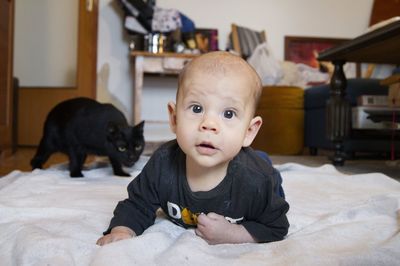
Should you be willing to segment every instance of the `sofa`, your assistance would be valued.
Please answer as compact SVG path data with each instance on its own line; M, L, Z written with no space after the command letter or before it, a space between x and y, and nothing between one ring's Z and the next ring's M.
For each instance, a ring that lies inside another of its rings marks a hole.
M326 103L330 95L330 84L308 87L304 95L305 124L304 135L304 141L305 147L308 147L311 155L317 155L318 149L333 150L334 148L333 143L326 138ZM359 130L351 130L350 136L344 142L343 150L348 157L354 157L356 152L371 153L378 153L389 154L393 147L397 153L400 149L400 142L398 138L393 141L390 134L383 135L378 129L375 132ZM380 80L376 79L368 79L356 78L347 80L346 98L350 103L352 107L357 106L357 97L361 95L388 95L388 87L380 85Z

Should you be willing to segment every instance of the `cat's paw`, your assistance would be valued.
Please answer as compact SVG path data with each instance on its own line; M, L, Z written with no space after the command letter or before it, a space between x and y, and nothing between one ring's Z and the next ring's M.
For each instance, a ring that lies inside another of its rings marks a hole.
M70 174L70 177L75 178L79 178L84 177L82 173L79 171L75 172L71 172Z
M130 174L123 171L119 172L115 172L114 174L117 176L127 177L131 177L131 175Z
M42 164L39 159L33 158L35 159L32 159L30 163L32 168L32 170L37 169L42 169Z

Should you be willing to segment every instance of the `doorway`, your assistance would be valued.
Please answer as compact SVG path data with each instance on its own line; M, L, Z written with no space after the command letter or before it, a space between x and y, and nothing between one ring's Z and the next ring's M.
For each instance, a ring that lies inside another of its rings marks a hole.
M96 99L97 36L98 18L98 0L88 0L84 1L76 0L63 0L59 1L45 0L34 1L33 5L31 0L15 0L16 19L18 19L19 8L29 8L25 12L39 12L33 16L38 23L37 28L29 22L25 21L24 29L31 33L39 41L43 39L43 43L38 44L34 43L29 45L15 43L14 58L14 75L18 77L20 86L18 90L17 127L18 127L17 142L19 146L37 146L42 135L43 126L47 113L58 103L66 99L83 96ZM75 25L75 32L67 32L61 27L54 29L55 20L60 20L64 17L64 24ZM57 55L67 54L69 62L66 67L59 67L64 59L58 59L52 62L47 59L62 58ZM23 60L28 58L30 62L24 63L21 67L16 60ZM54 34L58 29L61 34L59 38L54 38ZM62 45L60 38L65 42L72 41L71 44ZM15 31L17 31L19 21L15 21ZM14 32L16 37L14 42L18 42L18 32ZM72 54L66 48L74 47ZM57 43L55 47L48 46L53 42ZM70 5L78 9L72 10ZM64 13L72 11L72 15ZM17 56L24 54L22 59ZM47 79L40 78L47 75Z

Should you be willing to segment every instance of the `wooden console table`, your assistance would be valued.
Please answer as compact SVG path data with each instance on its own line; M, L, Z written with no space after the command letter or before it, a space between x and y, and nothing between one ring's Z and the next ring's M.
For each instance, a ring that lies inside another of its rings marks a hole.
M400 64L400 21L396 21L392 23L362 35L354 39L324 51L319 54L318 60L323 61L331 61L334 65L334 72L331 79L330 86L330 98L327 103L327 122L326 126L328 139L334 143L335 147L335 153L332 159L333 165L343 165L345 161L345 157L343 153L343 141L349 135L351 119L351 106L345 99L347 81L343 69L343 65L348 62L387 64Z
M132 51L130 55L132 60L132 74L134 79L133 92L132 124L134 125L138 124L141 120L141 108L142 98L143 82L144 74L148 73L155 74L167 74L178 75L180 71L188 61L189 61L198 55L191 54L167 53L153 53L142 51Z

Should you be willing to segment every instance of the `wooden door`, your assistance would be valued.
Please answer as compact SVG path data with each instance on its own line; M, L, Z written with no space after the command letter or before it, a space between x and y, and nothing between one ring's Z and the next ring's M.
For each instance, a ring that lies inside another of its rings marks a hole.
M13 67L12 68L13 48L13 26L14 2L9 0L0 0L0 74L0 154L2 155L10 153L12 144L13 110L13 95L12 91L13 85L12 79L13 75L12 73Z
M52 107L64 100L71 98L82 96L96 98L96 74L97 52L98 0L78 0L78 6L79 10L78 15L78 32L76 80L75 84L69 87L29 86L23 86L19 88L18 113L18 145L25 146L37 146L42 135L43 126L46 116Z

